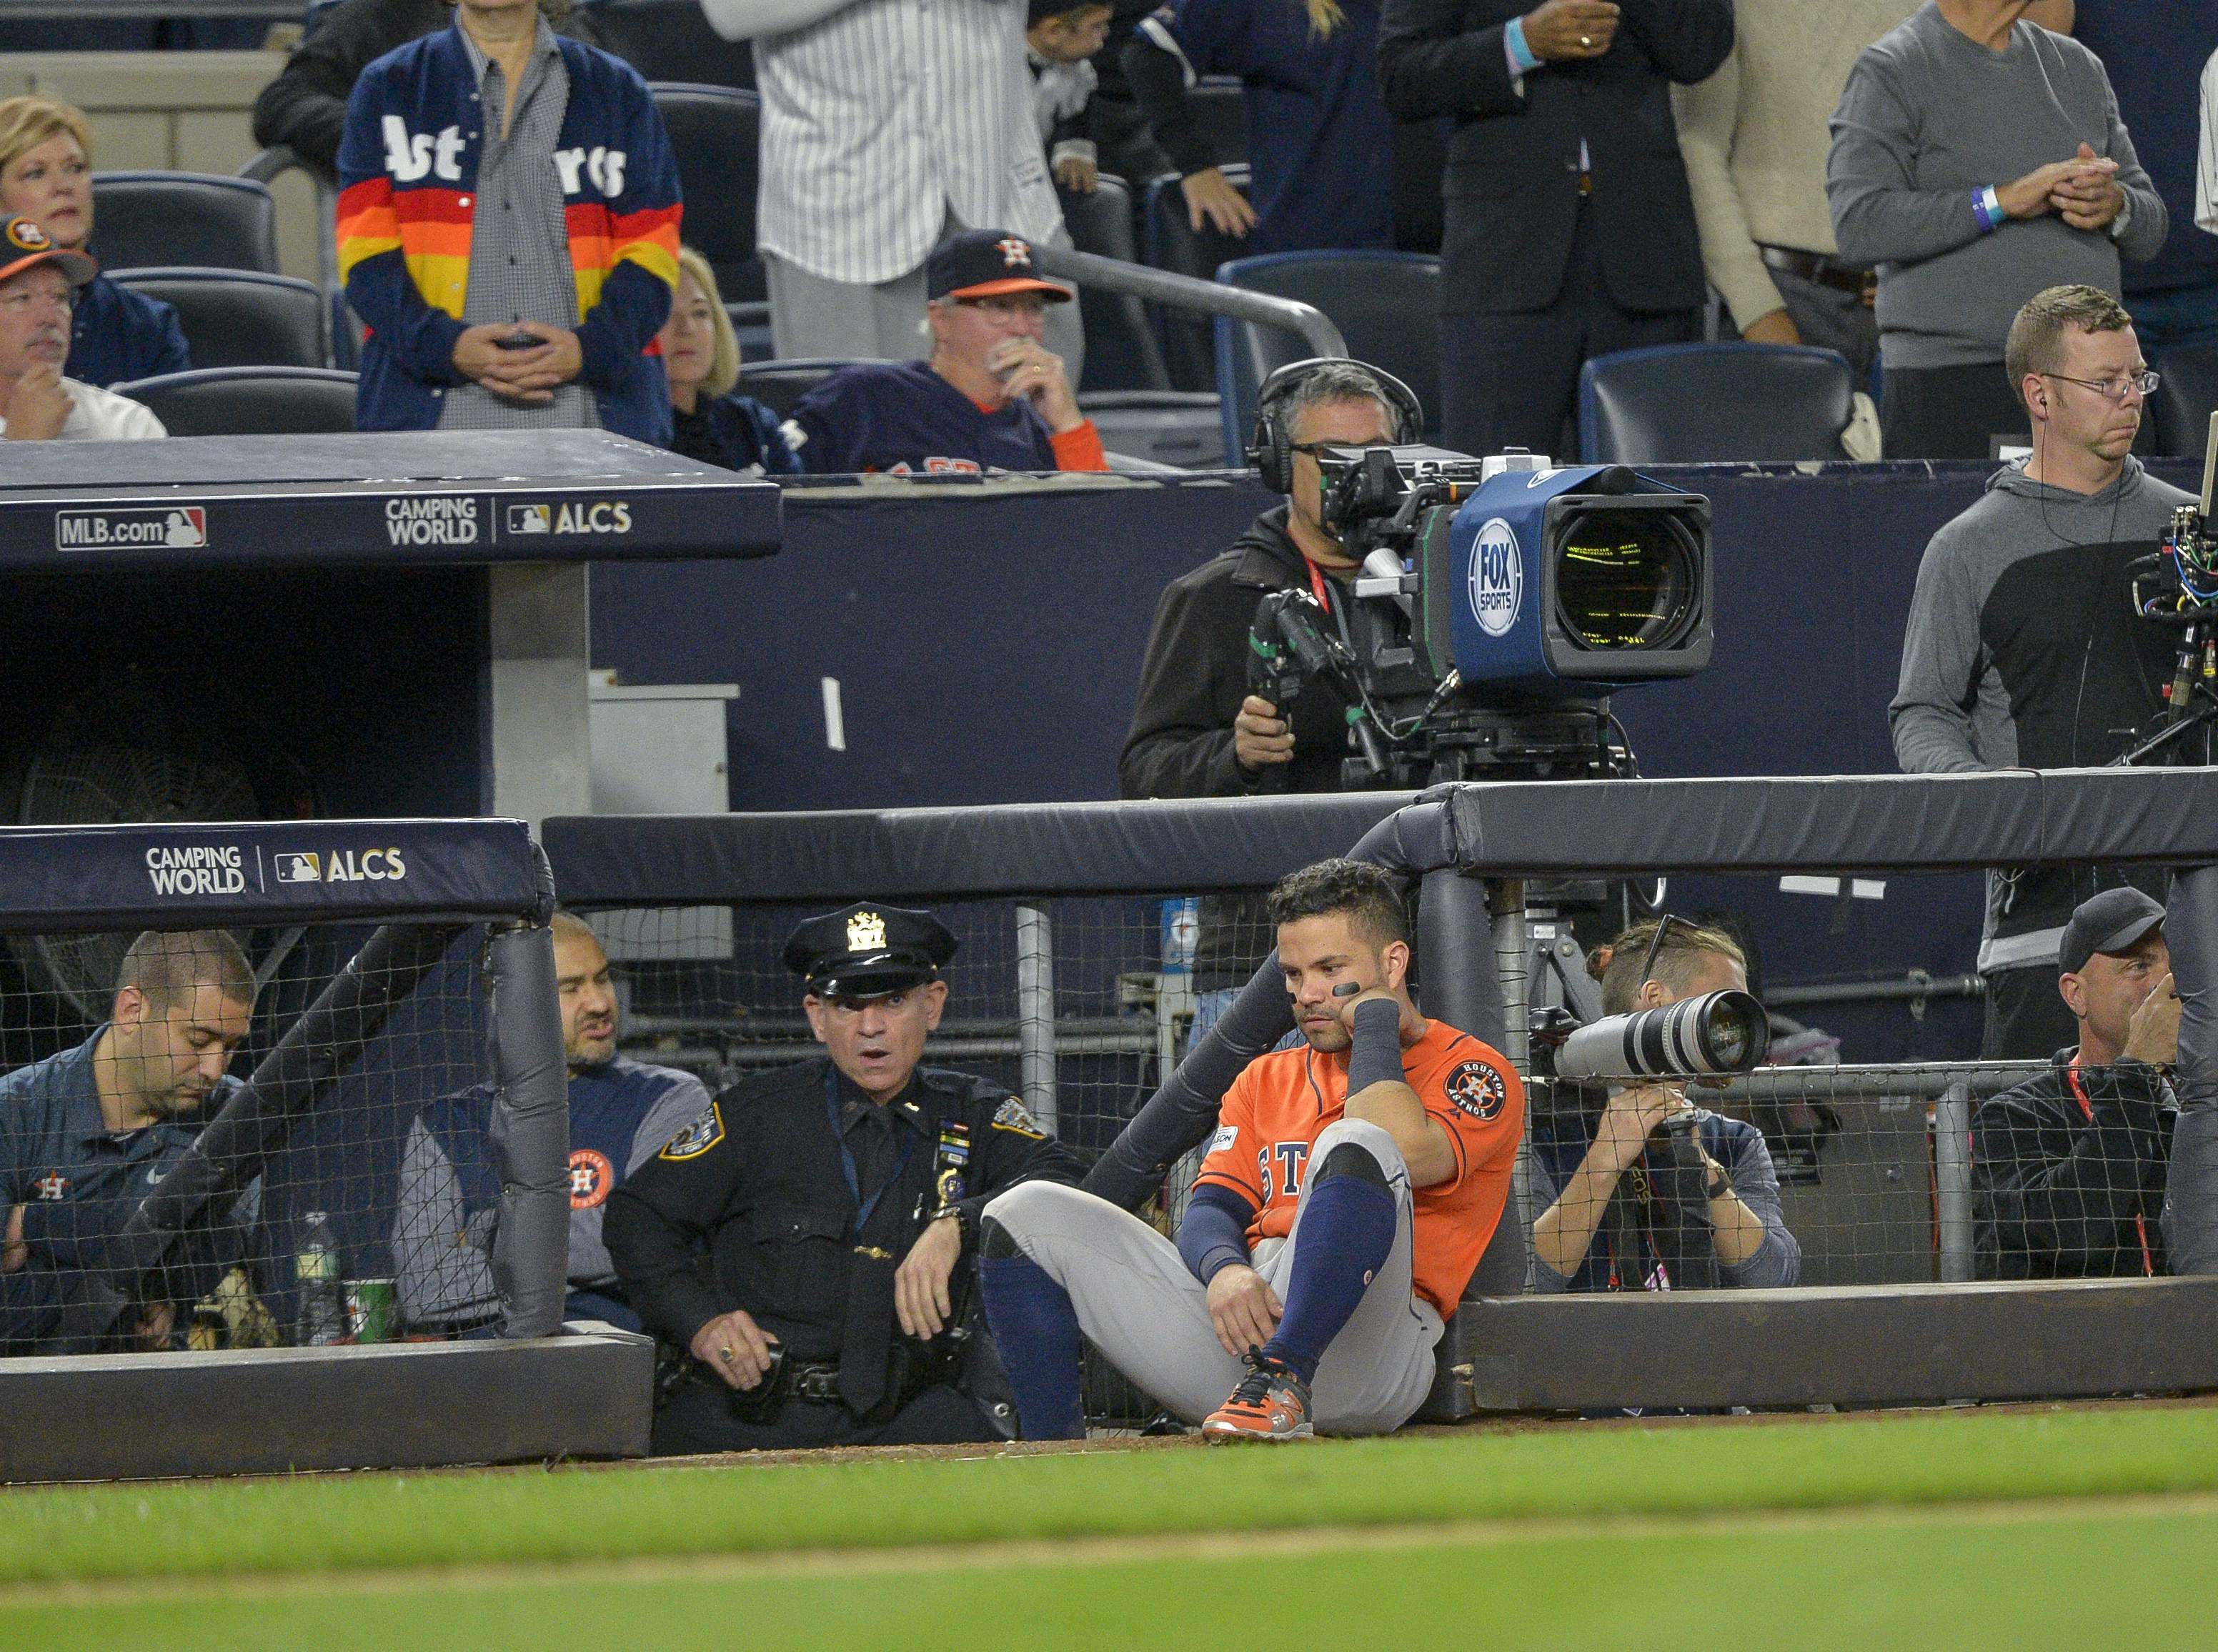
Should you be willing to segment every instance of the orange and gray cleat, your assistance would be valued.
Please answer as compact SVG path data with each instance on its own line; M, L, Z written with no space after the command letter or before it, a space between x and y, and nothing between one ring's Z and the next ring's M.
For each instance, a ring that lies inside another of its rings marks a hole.
M1315 1431L1310 1418L1310 1387L1290 1367L1277 1359L1251 1351L1245 1358L1249 1369L1224 1404L1204 1420L1201 1433L1211 1442L1245 1440L1273 1441L1314 1438Z

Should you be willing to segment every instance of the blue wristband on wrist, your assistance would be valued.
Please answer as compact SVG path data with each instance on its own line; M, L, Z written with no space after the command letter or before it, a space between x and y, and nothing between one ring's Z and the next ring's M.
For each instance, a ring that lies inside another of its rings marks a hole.
M1531 50L1526 40L1521 16L1511 20L1504 28L1504 40L1515 76L1530 72L1540 67L1541 60Z
M2004 221L2006 215L2001 206L1997 190L1992 185L1973 191L1973 202L1976 219L1982 233L1992 233Z

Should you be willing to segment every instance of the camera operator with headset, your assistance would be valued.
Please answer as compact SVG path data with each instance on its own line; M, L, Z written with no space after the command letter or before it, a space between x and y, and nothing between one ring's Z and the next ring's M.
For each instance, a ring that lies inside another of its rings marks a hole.
M1641 1084L1613 1092L1599 1111L1565 1104L1595 1093L1590 1086L1558 1081L1546 1086L1554 1105L1545 1113L1536 1099L1532 1137L1531 1202L1540 1211L1532 1229L1534 1286L1540 1291L1790 1287L1800 1277L1800 1247L1784 1223L1775 1172L1762 1132L1754 1125L1691 1106L1678 1085ZM1730 935L1667 915L1629 928L1593 956L1606 1015L1621 1015L1747 986L1745 956Z
M1119 762L1120 792L1125 799L1236 796L1281 791L1333 793L1343 789L1342 761L1348 753L1347 699L1329 680L1315 681L1292 702L1280 706L1249 691L1249 637L1261 603L1275 591L1308 591L1346 637L1348 585L1360 568L1324 522L1317 449L1325 445L1372 446L1419 439L1423 414L1413 393L1391 375L1354 361L1320 358L1292 363L1271 374L1258 391L1256 431L1248 454L1265 486L1286 501L1261 513L1227 551L1171 583L1159 602L1143 662L1135 712ZM1194 969L1200 1004L1193 1030L1198 1039L1261 961L1270 944L1257 897L1204 896Z
M2006 342L2006 370L2031 419L2033 455L1996 473L1979 501L1935 534L1920 565L1890 719L1898 760L1907 773L2095 766L2116 760L2164 709L2163 689L2173 672L2175 634L2135 614L2132 564L2164 537L2174 510L2191 497L2148 475L2129 452L2157 377L2148 371L2128 315L2114 297L2092 286L2046 288L2017 312ZM1987 985L1984 1056L2036 1061L2077 1040L2078 1028L2054 987L2061 934L2075 907L2101 888L2130 881L2116 868L2085 867L1989 872L1986 918L1978 964Z

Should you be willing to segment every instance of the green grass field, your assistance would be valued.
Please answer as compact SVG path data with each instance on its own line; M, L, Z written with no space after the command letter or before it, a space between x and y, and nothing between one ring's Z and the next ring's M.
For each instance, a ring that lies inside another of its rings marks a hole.
M2218 1408L2124 1408L1782 1421L1479 1430L1281 1449L1170 1448L610 1469L338 1476L0 1492L0 1640L11 1646L245 1646L1217 1647L1414 1644L1578 1647L2190 1647L2218 1644L2209 1580L2218 1556Z

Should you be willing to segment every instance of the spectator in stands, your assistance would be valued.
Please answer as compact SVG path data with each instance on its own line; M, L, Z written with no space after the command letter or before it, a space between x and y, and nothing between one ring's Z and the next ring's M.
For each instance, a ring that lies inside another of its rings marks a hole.
M108 1241L195 1141L207 1118L237 1086L226 1069L247 1032L256 992L252 969L229 932L212 930L139 934L121 960L109 1021L84 1043L0 1077L0 1208L7 1211L4 1242L0 1242L0 1347L22 1353L52 1333L74 1279L98 1262ZM146 1346L165 1347L180 1324L175 1309L208 1293L247 1249L237 1205L228 1229L202 1228L187 1247L188 1260L168 1273L179 1301L152 1304L135 1328Z
M22 96L0 100L0 213L29 219L63 250L84 252L93 228L90 127L83 113L71 106L43 96ZM99 387L189 368L188 348L173 306L120 286L98 271L77 290L65 374L77 383Z
M2171 678L2177 634L2131 613L2129 564L2153 548L2187 494L2148 475L2129 452L2153 383L2128 315L2109 293L2085 285L2051 288L2027 302L2008 330L2006 371L2032 424L2033 455L1996 473L1982 500L1936 533L1921 561L1890 718L1898 761L1908 773L2101 765L2118 756L2164 707L2159 689ZM2050 982L2064 926L2077 905L2122 874L2089 866L1990 873L1986 923L1978 963L1987 984L1985 1054L1992 1059L2041 1059L2072 1038L2072 1028Z
M1343 789L1342 763L1349 751L1346 702L1330 682L1311 682L1290 706L1278 706L1248 691L1249 635L1260 603L1272 592L1307 589L1333 614L1342 612L1359 566L1320 520L1322 484L1315 455L1320 444L1374 445L1415 438L1422 419L1413 408L1401 406L1382 375L1359 362L1332 360L1274 374L1259 406L1259 448L1282 447L1287 473L1265 483L1286 488L1286 502L1261 514L1225 553L1169 584L1159 602L1142 667L1136 707L1119 762L1120 790L1124 798L1236 796L1280 792L1324 793ZM1260 896L1203 895L1194 966L1198 1005L1193 1036L1205 1033L1252 975L1271 945Z
M462 0L453 27L396 48L366 69L354 89L339 158L338 253L350 305L367 326L356 417L362 430L601 427L660 446L670 441L672 404L654 339L667 315L676 279L681 208L671 143L642 79L616 57L554 34L530 0Z
M1191 226L1249 238L1248 251L1258 254L1315 248L1386 248L1394 245L1394 132L1377 83L1379 0L1171 0L1141 22L1124 53L1124 71L1156 139L1178 168ZM1215 152L1188 111L1185 92L1209 74L1237 75L1243 82L1253 207L1221 170L1226 157Z
M763 100L758 241L767 275L775 347L778 356L908 361L914 354L928 257L939 243L964 228L999 224L1028 242L1065 245L1068 238L1035 121L1023 39L1025 9L1009 0L701 0L709 22L729 39L751 38ZM1075 304L1050 321L1048 338L1075 387L1081 379L1084 338Z
M450 24L456 0L342 0L294 49L282 71L258 94L251 116L254 141L265 148L286 145L327 181L335 180L350 93L366 66L395 48ZM587 13L576 9L570 0L537 0L542 12L556 32L595 46L605 46Z
M2063 931L2057 989L2079 1026L2077 1046L2057 1051L2048 1071L1980 1104L1972 1121L1972 1169L1975 1255L1980 1277L2010 1278L2159 1274L2166 1271L2163 1222L2170 1141L2177 1107L2167 1074L2176 1061L2181 1012L2163 931L2165 908L2138 889L2112 888L2081 904Z
M1552 1113L1536 1109L1532 1142L1533 1278L1540 1291L1782 1287L1797 1283L1801 1251L1784 1222L1775 1168L1762 1132L1752 1124L1693 1106L1679 1084L1638 1084L1600 1097L1585 1086L1558 1083ZM1712 992L1747 989L1746 960L1740 946L1723 931L1699 927L1669 916L1635 925L1598 950L1590 966L1602 983L1602 1010L1612 1016L1657 1007Z
M1877 309L1884 368L1883 442L1890 458L1986 460L1998 435L2013 439L2024 427L2017 381L1995 374L2013 315L2035 293L2061 285L2089 285L2117 294L2122 257L2146 261L2165 242L2166 209L2138 159L2101 63L2080 44L2021 20L2027 0L1933 0L1859 56L1832 121L1827 190L1841 256L1879 269Z
M923 362L857 363L831 375L803 396L783 430L805 467L815 473L981 473L986 471L1106 470L1099 431L1078 407L1063 362L1045 345L1045 313L1072 298L1069 289L1035 275L1031 245L1014 233L986 229L963 232L936 248L926 266L926 316L933 350Z
M2182 0L2158 8L2128 0L2079 0L2076 23L2067 28L2102 61L2117 96L2119 114L2174 227L2154 257L2122 268L2122 293L2145 350L2159 363L2173 347L2218 343L2218 239L2185 231L2195 220L2199 135L2198 86L2203 66L2218 50L2218 0ZM2172 450L2198 451L2205 433L2197 430Z
M1379 70L1387 108L1399 120L1453 116L1447 161L1441 322L1444 439L1449 447L1486 455L1515 444L1539 452L1562 451L1583 360L1617 350L1695 339L1707 296L1693 204L1670 121L1669 85L1703 80L1721 65L1734 37L1731 0L1547 0L1521 18L1518 0L1386 0L1381 26Z
M1033 78L1035 119L1057 185L1077 194L1092 194L1098 186L1099 154L1086 114L1099 80L1092 60L1101 50L1112 17L1112 7L1104 0L1073 6L1066 0L1029 0L1026 36L1027 58Z
M567 1317L598 1320L633 1331L640 1328L602 1238L603 1218L609 1197L645 1161L710 1111L710 1096L698 1078L682 1071L635 1062L618 1054L619 1009L608 959L591 927L571 913L557 913L553 919L555 972L568 1082L571 1183ZM489 1150L493 1105L491 1086L480 1086L425 1105L412 1125L405 1148L393 1240L400 1309L412 1328L458 1333L497 1321L502 1311L489 1265L503 1197L500 1172Z
M796 473L802 467L780 431L777 413L757 399L734 393L740 362L738 341L708 260L692 247L680 248L679 275L671 313L659 337L672 400L674 430L672 449L685 456L752 475Z
M77 381L65 375L75 296L95 275L97 267L89 255L57 247L36 222L16 215L0 226L0 438L9 440L130 440L163 437L167 432L151 410L114 392Z
M616 1266L647 1327L692 1359L654 1426L657 1452L991 1440L1011 1432L1007 1400L988 1417L999 1377L980 1358L984 1324L970 1291L982 1209L997 1192L1032 1179L1075 1181L1079 1162L1007 1092L982 1079L918 1064L949 995L941 972L957 950L957 937L929 913L864 901L804 921L788 940L784 960L808 987L802 1005L826 1055L740 1082L618 1189L609 1207L605 1236Z

